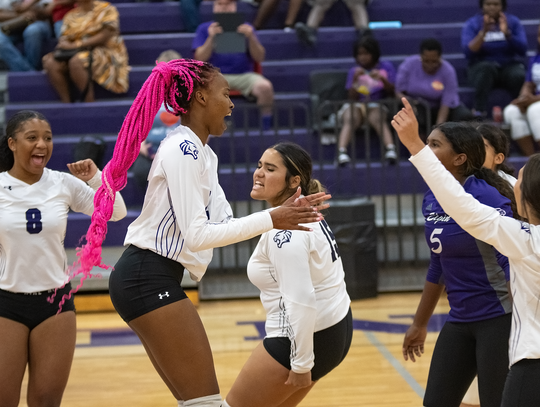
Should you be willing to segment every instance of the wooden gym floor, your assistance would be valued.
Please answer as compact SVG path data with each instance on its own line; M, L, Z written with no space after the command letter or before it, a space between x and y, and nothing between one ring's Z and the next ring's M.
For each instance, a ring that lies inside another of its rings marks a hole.
M411 321L420 298L420 293L399 293L395 294L380 294L377 298L353 301L352 308L355 328L352 345L348 355L341 365L318 383L302 403L302 407L417 407L421 406L432 352L437 333L449 309L447 301L442 297L432 319L423 357L415 363L405 362L401 354L401 345L404 333ZM176 407L176 402L151 365L142 347L134 335L114 311L86 312L80 310L90 308L80 301L78 305L78 330L77 347L70 378L63 400L64 407ZM198 309L208 334L213 351L215 364L222 395L225 396L251 351L259 342L264 324L264 312L257 298L248 300L200 301ZM26 378L20 405L25 406ZM196 294L190 298L197 302Z

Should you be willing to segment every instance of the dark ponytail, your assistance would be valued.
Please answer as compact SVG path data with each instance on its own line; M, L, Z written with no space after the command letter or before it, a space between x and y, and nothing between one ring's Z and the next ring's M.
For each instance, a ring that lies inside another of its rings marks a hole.
M447 122L434 127L443 133L452 146L453 150L458 154L464 154L468 157L461 170L463 175L468 176L472 175L487 182L490 185L497 189L499 193L509 199L511 203L511 208L513 212L513 216L518 219L517 207L513 190L509 183L491 170L483 167L486 154L485 149L484 140L480 132L470 124L457 122Z

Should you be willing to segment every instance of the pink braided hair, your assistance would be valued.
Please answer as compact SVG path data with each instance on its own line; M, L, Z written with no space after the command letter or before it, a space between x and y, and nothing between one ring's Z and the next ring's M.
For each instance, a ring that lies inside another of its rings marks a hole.
M155 117L164 101L167 112L177 115L187 113L187 107L197 83L204 84L201 72L213 69L212 65L201 61L186 59L180 59L167 62L160 62L155 66L139 92L124 121L118 136L112 158L103 169L102 176L102 186L96 191L94 199L94 210L86 237L87 243L77 249L78 260L68 269L69 281L78 275L82 275L79 285L63 296L59 304L59 313L65 301L80 289L86 279L94 277L90 272L95 265L106 270L111 267L102 263L101 252L101 247L107 232L107 222L112 216L115 197L116 192L121 190L127 185L127 172L138 156L141 143L147 138ZM57 291L47 299L52 303ZM184 90L178 88L179 83L183 84ZM183 102L184 106L178 105L178 99Z

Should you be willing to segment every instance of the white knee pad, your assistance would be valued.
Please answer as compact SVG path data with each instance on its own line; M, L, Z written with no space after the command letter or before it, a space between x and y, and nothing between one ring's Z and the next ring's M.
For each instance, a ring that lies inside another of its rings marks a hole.
M217 394L215 395L207 396L189 400L184 402L184 407L222 407L222 400L221 395Z
M223 400L222 407L231 407L226 400L227 399Z
M184 401L182 400L177 400L178 404L178 407L185 407Z

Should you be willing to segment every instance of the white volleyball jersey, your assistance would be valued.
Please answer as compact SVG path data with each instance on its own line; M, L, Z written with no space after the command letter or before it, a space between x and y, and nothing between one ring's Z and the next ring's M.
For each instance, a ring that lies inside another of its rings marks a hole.
M268 211L259 212L243 218L232 219L232 210L218 181L217 157L209 145L204 145L190 128L180 125L162 141L153 161L148 178L149 182L141 214L128 228L125 243L153 251L158 254L179 262L191 273L192 277L199 282L212 258L213 248L224 246L252 238L272 229L272 221Z
M517 181L517 179L516 178L509 174L508 174L501 170L500 169L497 173L500 177L506 180L512 187L512 189Z
M305 373L311 370L314 364L313 345L313 334L336 324L346 316L350 305L350 299L346 291L343 266L334 236L324 219L323 221L304 225L313 228L313 232L282 230L275 229L263 234L248 263L248 278L261 292L260 297L267 314L266 323L266 337L288 337L291 342L291 369L297 373Z
M93 200L95 192L101 184L101 175L100 171L89 181L89 185L70 174L45 168L40 181L30 185L11 176L6 172L0 173L0 289L15 292L28 293L48 290L62 286L66 281L67 257L64 248L64 241L69 209L91 215L94 209ZM122 219L127 213L123 200L118 193L112 220Z
M443 166L428 146L410 159L422 176L447 214L453 218L463 229L476 238L493 246L502 254L508 257L510 265L510 278L513 297L512 322L509 350L510 366L523 359L540 359L540 320L538 313L540 306L540 226L531 225L500 214L498 210L480 203L464 191L461 185Z

